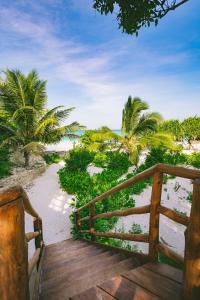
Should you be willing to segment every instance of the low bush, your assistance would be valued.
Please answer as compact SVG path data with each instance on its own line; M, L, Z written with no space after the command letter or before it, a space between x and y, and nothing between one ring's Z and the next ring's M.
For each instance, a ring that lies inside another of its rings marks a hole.
M188 164L189 164L196 168L200 169L200 152L196 152L192 153L189 157L188 155Z
M51 164L60 162L62 159L59 155L58 153L46 153L46 155L45 153L43 157L45 161L49 166Z
M0 179L6 177L10 175L11 168L11 164L9 158L9 153L8 148L5 147L0 149Z
M97 152L94 157L94 158L93 162L95 166L100 167L104 167L106 166L108 161L108 157L106 153L101 152Z
M69 151L69 152L65 160L66 166L66 168L70 171L86 171L88 164L92 162L95 154L94 152L88 151L88 150L77 147Z

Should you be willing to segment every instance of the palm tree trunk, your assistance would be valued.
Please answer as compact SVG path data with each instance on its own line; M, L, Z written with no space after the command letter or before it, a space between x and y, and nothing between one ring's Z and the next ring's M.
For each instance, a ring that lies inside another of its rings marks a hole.
M27 170L30 166L30 153L26 151L24 151L25 166L25 167Z

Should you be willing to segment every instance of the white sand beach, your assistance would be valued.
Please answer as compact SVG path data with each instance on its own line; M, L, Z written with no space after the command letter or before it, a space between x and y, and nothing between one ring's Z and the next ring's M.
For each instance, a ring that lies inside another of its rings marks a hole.
M63 161L58 164L53 164L48 167L45 173L34 180L31 187L27 188L26 191L33 206L39 214L43 220L44 236L44 240L46 245L58 242L71 237L70 230L71 225L69 217L71 213L71 209L69 204L72 196L61 190L59 185L58 170L63 167L64 163ZM32 218L26 215L26 232L32 231L33 227L32 224ZM34 245L32 241L29 248L29 254L33 253Z

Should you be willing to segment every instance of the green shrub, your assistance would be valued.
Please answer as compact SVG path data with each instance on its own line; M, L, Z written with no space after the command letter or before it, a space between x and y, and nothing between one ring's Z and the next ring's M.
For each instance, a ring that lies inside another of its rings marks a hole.
M196 152L192 153L189 157L188 155L188 163L194 167L200 169L200 152Z
M45 153L43 157L47 164L49 165L51 164L60 162L62 159L59 155L58 153Z
M131 164L131 163L128 157L128 154L124 153L121 153L117 151L109 151L111 152L107 152L108 159L108 163L107 168L110 169L119 169L124 171L125 172Z
M10 175L11 165L9 158L9 153L8 148L4 148L6 147L0 149L0 179L6 177Z
M87 172L81 171L78 172L74 171L70 171L70 172L65 168L62 169L58 171L61 185L64 190L71 194L75 194L75 195L80 192L84 195L87 194L88 191L92 183L92 181L89 174Z
M145 167L148 168L158 163L164 163L174 165L182 165L187 163L187 155L184 154L180 152L174 151L170 151L165 148L159 147L157 148L152 148L146 158L145 163Z
M85 149L79 148L78 147L69 151L68 155L65 160L66 166L66 168L70 171L86 171L87 167L93 160L94 156L94 152L89 151Z
M100 167L105 167L108 161L108 157L106 153L100 152L99 152L95 154L93 162L95 165L95 166Z
M131 231L130 229L129 233L136 234L141 234L142 232L142 230L140 224L134 223L132 225Z

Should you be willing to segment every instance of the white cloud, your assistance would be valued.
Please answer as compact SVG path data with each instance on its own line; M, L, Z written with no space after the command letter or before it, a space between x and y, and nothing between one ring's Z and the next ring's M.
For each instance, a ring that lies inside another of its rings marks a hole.
M181 75L160 75L158 71L160 67L179 64L188 59L188 54L184 52L177 54L161 54L157 51L153 51L141 47L138 43L123 45L111 41L107 44L99 45L101 47L85 45L76 41L71 38L60 38L52 23L38 15L26 13L21 11L16 8L2 8L0 12L0 26L3 31L2 36L9 38L18 46L13 49L4 50L2 44L0 49L1 53L1 68L9 67L13 68L17 67L26 71L36 67L43 78L47 78L49 86L61 81L64 84L71 85L78 90L78 97L71 98L73 94L69 90L70 98L70 102L60 104L74 105L78 108L73 115L74 118L90 127L98 127L102 125L107 125L113 128L119 128L121 120L121 113L123 105L129 94L142 97L151 104L152 109L159 111L168 117L180 117L186 115L188 111L192 114L196 112L197 107L197 103L194 102L192 108L188 101L188 95L197 99L200 95L200 90L187 88L183 89L183 86L188 80ZM57 99L64 99L69 98L67 94L63 94L58 90L59 95L55 96L55 92L49 95L51 105L57 105ZM125 54L127 57L127 62L123 66ZM122 61L120 66L117 60ZM176 103L177 107L172 103Z

